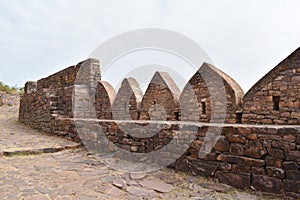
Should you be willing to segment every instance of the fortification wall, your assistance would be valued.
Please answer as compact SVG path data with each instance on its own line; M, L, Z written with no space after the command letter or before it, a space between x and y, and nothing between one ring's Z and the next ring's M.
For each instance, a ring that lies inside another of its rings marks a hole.
M260 80L250 89L244 97L243 119L242 120L243 123L252 124L300 124L300 48L299 48L280 63Z
M299 65L300 54L299 49L257 83L243 98L243 92L235 81L219 70L208 64L203 68L210 73L211 80L219 79L223 86L219 85L214 87L225 89L225 102L212 99L202 77L195 74L189 82L191 87L185 88L180 97L175 84L169 76L160 72L156 73L145 94L142 95L137 83L125 81L116 96L114 90L107 82L101 80L99 61L93 59L89 59L36 82L28 82L25 87L25 93L20 100L20 108L19 121L33 128L49 133L67 136L75 140L84 139L84 143L96 149L103 147L102 141L108 138L110 146L116 146L129 152L142 153L149 153L162 149L173 141L180 143L180 135L192 139L191 146L176 146L163 152L162 160L178 159L169 165L177 170L207 177L212 177L222 182L238 188L249 188L268 192L288 194L300 199L300 130L299 126L300 112L297 106L300 98ZM211 104L214 100L217 104L216 111L225 109L225 122L230 124L223 124L217 120L217 124L204 125L199 122L211 122ZM127 121L119 122L114 119L113 112L114 108L120 116L134 117ZM140 120L149 120L151 115L156 119L166 119L172 123L166 126L154 121L149 122ZM87 119L101 119L97 123L84 121L77 123L73 117ZM196 110L200 112L200 118L187 113ZM193 92L197 98L190 99L187 91ZM274 102L274 95L280 95L279 101ZM161 109L155 104L162 104L165 109ZM188 107L194 102L197 107ZM273 124L289 125L291 126L277 126ZM100 127L104 135L98 133ZM188 111L184 116L183 108ZM114 104L115 96L118 103ZM176 122L186 122L185 125ZM197 122L193 126L190 122ZM237 124L242 120L242 124Z
M19 114L19 121L26 125L38 130L51 134L66 136L78 141L79 141L79 137L71 124L73 123L68 120L61 120L61 118L73 118L73 106L72 97L75 83L78 73L85 74L86 80L91 79L88 77L97 77L100 81L100 74L99 61L92 59L88 59L74 66L69 67L46 78L41 79L36 82L27 82L25 86L25 93L21 96Z
M195 175L214 178L223 183L242 189L249 189L273 193L284 193L299 198L300 184L300 173L299 169L300 157L300 129L292 127L288 128L269 126L239 126L231 125L223 127L219 136L217 133L221 127L215 126L205 126L196 128L196 134L192 130L196 127L191 127L187 125L178 125L176 129L172 126L161 128L159 132L151 137L147 138L141 138L133 137L118 127L118 124L101 122L101 126L105 131L109 141L120 148L130 152L148 153L159 150L170 143L177 136L181 134L188 135L194 139L187 151L182 154L182 148L186 146L177 146L160 153L162 158L157 157L157 159L178 159L168 166L176 170L186 172ZM199 158L199 150L203 147L202 151L209 150L208 154L202 158ZM133 126L137 124L125 123L120 126ZM207 133L208 128L211 130L216 129L216 132Z

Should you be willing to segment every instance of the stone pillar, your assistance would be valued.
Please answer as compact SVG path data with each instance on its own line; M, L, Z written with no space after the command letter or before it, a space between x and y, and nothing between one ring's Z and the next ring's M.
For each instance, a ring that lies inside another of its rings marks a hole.
M24 90L25 94L30 94L36 91L37 86L37 82L29 81L25 83L25 87Z

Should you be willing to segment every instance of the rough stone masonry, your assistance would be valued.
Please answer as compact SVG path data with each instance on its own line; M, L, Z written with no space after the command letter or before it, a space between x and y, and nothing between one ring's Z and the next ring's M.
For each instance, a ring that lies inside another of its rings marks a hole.
M300 51L299 47L254 85L245 95L239 85L225 73L208 63L204 63L187 84L181 93L176 84L166 72L156 72L146 91L143 95L136 80L132 78L125 79L117 93L109 83L101 80L99 61L94 59L89 59L36 82L27 82L25 86L25 92L20 101L19 121L31 127L47 133L66 136L78 141L80 137L72 119L74 115L84 119L103 119L98 124L105 132L105 137L113 144L129 152L146 153L155 151L162 148L176 138L176 134L190 135L194 138L192 143L182 155L179 149L173 149L169 152L165 152L165 159L172 158L179 158L169 166L178 170L207 177L212 177L223 183L231 185L237 188L248 188L273 193L282 193L300 199ZM214 123L201 126L176 123L166 127L159 124L155 124L155 120L165 120L173 122L211 122L212 118ZM149 137L137 137L145 132L143 127L147 125L144 120L151 120L152 124L159 128L156 134ZM97 146L104 138L86 133L85 138L89 144ZM225 90L224 101L217 98L211 92L217 93ZM209 151L205 157L199 157L200 148ZM77 91L77 103L73 102L75 88ZM213 130L221 130L221 134L217 138ZM120 124L113 120L127 119ZM90 97L94 97L92 103L86 103ZM217 120L213 113L221 114ZM190 131L192 129L196 130L196 134ZM124 131L124 127L131 132ZM142 123L136 122L143 119Z

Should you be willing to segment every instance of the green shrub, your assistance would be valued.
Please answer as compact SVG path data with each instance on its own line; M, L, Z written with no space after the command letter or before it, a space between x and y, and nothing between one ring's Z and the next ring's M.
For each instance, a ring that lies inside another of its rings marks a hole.
M18 86L11 87L7 85L6 85L2 82L0 80L0 91L5 92L11 94L18 94L23 93L24 89L23 87L16 87Z

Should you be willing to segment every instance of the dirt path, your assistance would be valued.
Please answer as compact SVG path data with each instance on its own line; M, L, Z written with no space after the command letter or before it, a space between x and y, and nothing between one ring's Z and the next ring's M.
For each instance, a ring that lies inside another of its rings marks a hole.
M11 107L7 106L2 106L0 109L0 155L2 154L7 155L21 153L25 154L28 153L51 152L62 150L66 148L75 148L80 145L71 141L65 140L59 137L51 136L38 132L30 128L25 126L17 121L18 111L18 106Z

